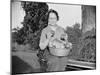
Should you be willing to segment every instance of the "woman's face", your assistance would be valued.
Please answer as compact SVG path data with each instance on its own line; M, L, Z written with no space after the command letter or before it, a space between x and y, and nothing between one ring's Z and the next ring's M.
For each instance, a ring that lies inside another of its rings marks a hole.
M55 25L57 21L57 17L55 13L51 13L49 14L48 23L51 25Z

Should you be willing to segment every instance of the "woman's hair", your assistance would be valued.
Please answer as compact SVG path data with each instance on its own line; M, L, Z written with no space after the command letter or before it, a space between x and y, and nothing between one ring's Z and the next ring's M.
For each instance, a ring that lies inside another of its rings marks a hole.
M52 9L50 9L47 14L47 20L49 18L49 14L52 13L54 13L56 16L58 21L59 19L59 17L58 12Z

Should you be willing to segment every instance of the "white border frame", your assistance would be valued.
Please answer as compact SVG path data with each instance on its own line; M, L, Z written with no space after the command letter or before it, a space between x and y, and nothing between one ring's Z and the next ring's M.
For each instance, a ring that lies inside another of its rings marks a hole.
M10 36L10 0L1 0L0 5L1 10L0 13L0 27L1 25L0 30L0 36L1 34L0 39L0 61L1 59L0 64L0 74L2 75L6 75L10 74L10 39L11 41ZM97 60L96 59L97 63L96 70L89 70L77 71L61 72L45 73L38 73L36 74L47 75L52 75L50 74L55 75L55 74L58 75L64 75L68 74L73 75L75 74L80 75L80 74L82 75L86 74L93 75L98 75L100 72L100 61L99 59L100 55L99 44L100 38L99 40L100 36L99 37L100 28L99 30L100 24L100 13L99 15L100 11L100 1L98 0L23 0L26 1L34 1L43 2L47 2L62 3L76 4L89 5L96 5L96 29L97 33L96 31L97 35L96 33L97 38L96 41L97 39L96 43L97 41L96 46L97 46L96 49L96 54L97 52L96 56ZM31 74L26 74L29 75L33 75Z

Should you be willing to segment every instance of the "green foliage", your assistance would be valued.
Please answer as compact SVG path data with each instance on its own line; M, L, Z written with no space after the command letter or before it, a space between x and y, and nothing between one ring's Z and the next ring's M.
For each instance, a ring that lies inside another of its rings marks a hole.
M96 57L96 38L95 29L93 28L92 30L85 33L84 33L80 39L80 41L78 45L79 53L80 53L79 58L79 60L87 61L91 62L95 62L96 60L95 61Z
M95 62L96 60L95 61L96 57L96 54L95 56L96 52L96 39L95 28L94 28L90 31L85 32L87 33L82 33L82 31L80 30L78 25L76 23L73 28L71 27L67 27L66 33L68 34L68 39L72 44L73 47L70 53L69 57L73 58L77 60L80 60L90 62Z
M35 48L38 48L39 39L41 32L42 29L47 26L47 23L46 14L48 11L48 5L45 3L34 2L22 1L21 3L22 7L24 10L26 15L24 17L24 21L22 22L23 26L21 29L17 30L17 32L12 32L12 37L13 35L12 39L19 44L27 44L27 43L31 45Z
M77 57L78 55L78 51L77 46L79 42L79 38L81 37L82 33L80 29L80 25L77 23L73 26L75 27L67 27L66 32L68 35L68 41L72 43L72 49L69 55L70 56Z
M22 6L25 11L26 15L24 18L24 20L23 25L27 27L25 28L29 28L30 30L30 31L34 32L40 28L42 24L46 25L45 24L47 20L45 19L44 21L43 19L48 10L48 5L46 3L32 2L22 2ZM42 21L44 22L40 23L42 19Z

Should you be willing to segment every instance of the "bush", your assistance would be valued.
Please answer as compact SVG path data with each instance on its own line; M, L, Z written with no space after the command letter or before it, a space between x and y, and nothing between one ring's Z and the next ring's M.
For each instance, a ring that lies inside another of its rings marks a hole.
M45 3L35 2L21 1L22 8L23 8L26 14L24 18L24 19L23 23L22 21L23 27L15 32L12 32L12 42L17 42L19 44L27 44L27 43L31 45L36 49L36 48L40 48L38 47L39 41L39 39L41 32L42 29L47 26L46 22L47 24L46 14L48 11L48 5Z
M68 35L68 41L72 43L72 49L69 55L69 56L73 57L77 57L78 55L78 50L77 46L79 42L79 38L81 37L82 33L80 29L80 25L77 23L73 25L75 26L73 27L67 27L66 32Z
M82 31L80 30L78 25L76 24L75 23L74 27L67 27L66 33L68 34L68 41L72 43L72 47L73 46L71 51L69 55L69 57L74 59L79 60L90 62L95 62L96 60L95 61L96 57L96 54L95 56L96 52L96 39L95 28L94 28L90 31L85 32L87 33L82 33Z
M80 37L80 43L79 41L78 47L80 55L79 56L79 60L87 61L91 62L95 62L96 60L95 61L96 57L96 38L95 29L91 29L93 30L89 31L82 35L81 39Z

